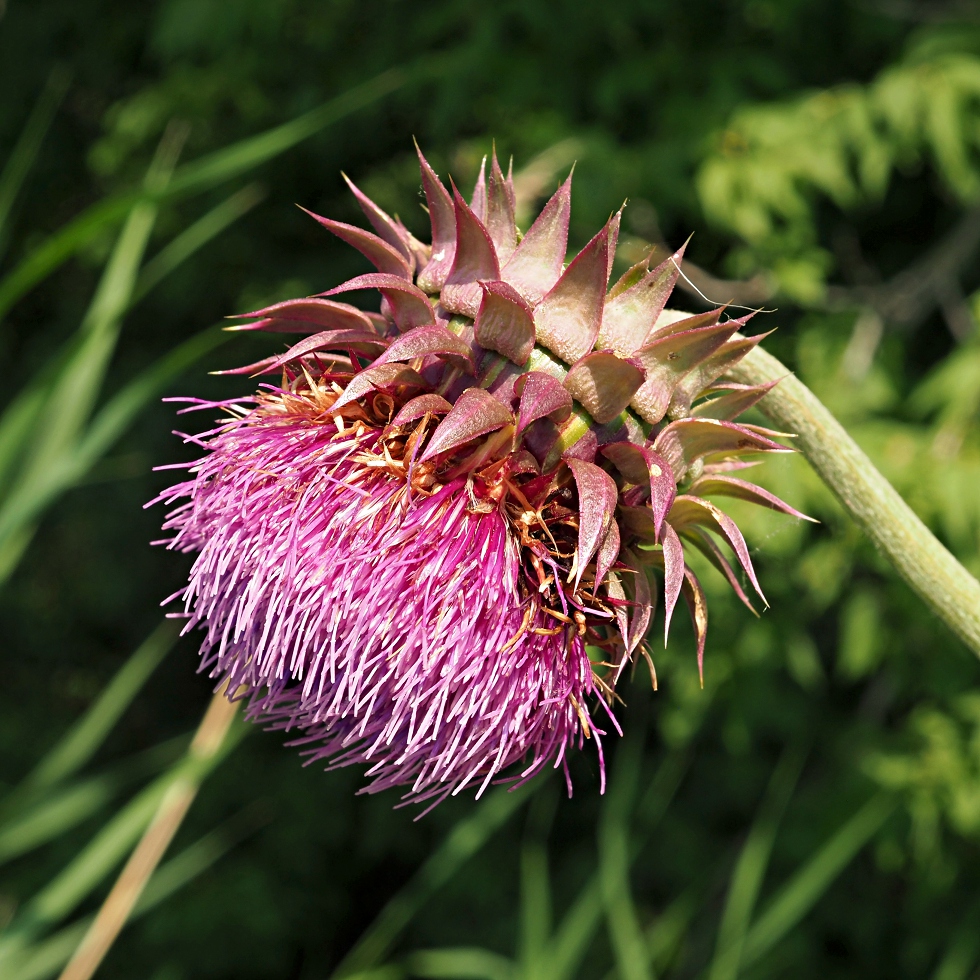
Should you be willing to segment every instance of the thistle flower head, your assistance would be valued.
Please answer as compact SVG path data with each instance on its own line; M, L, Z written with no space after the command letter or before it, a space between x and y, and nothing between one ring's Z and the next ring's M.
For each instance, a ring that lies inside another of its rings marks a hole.
M736 497L801 517L793 508L735 474L752 454L788 451L769 430L732 421L770 390L724 382L724 374L761 340L736 334L749 318L726 319L723 308L693 316L665 309L680 270L683 248L653 269L640 262L608 289L619 225L619 213L566 265L571 176L522 237L516 227L514 185L493 156L469 203L442 183L419 152L433 241L427 246L350 184L373 231L312 215L320 224L359 250L377 269L314 297L286 301L244 316L240 329L305 335L286 351L234 372L277 376L255 396L225 405L226 419L198 440L208 453L190 466L189 479L166 492L170 547L197 554L182 600L188 628L203 628L202 663L235 696L248 696L253 718L296 733L311 759L367 765L368 792L402 785L409 800L438 799L472 785L480 792L503 772L520 781L565 760L568 748L589 738L597 744L611 725L615 682L644 642L661 591L665 606L665 636L681 595L694 621L700 670L708 622L704 592L685 560L685 546L701 551L751 608L731 558L762 599L744 538L711 497ZM369 288L381 294L380 313L366 312L336 297Z

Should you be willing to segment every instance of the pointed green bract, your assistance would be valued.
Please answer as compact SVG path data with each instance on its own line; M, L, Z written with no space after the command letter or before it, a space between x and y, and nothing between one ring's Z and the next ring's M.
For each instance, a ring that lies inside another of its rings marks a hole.
M535 345L535 328L532 309L518 292L511 286L504 282L494 280L480 283L484 293L474 324L476 342L483 347L501 354L517 365L522 365L526 363Z
M679 275L684 249L682 248L634 284L612 298L605 309L598 339L598 347L611 349L625 355L631 354L642 345L665 307Z
M534 319L539 342L567 363L573 363L593 349L602 319L609 264L609 229L607 225L576 257L535 310Z
M512 422L512 414L489 393L479 388L469 388L460 395L452 409L436 428L426 449L420 459L421 463L439 454L448 452L490 432L494 432Z
M623 358L610 351L595 351L584 356L571 366L565 381L565 386L597 423L604 424L613 420L625 410L644 381L644 372L636 360Z
M402 332L434 323L436 319L433 309L425 293L411 282L391 274L379 273L359 276L323 294L327 296L362 289L378 289L384 297L390 309L390 314L396 325Z
M571 200L571 175L550 200L524 237L504 269L504 279L512 284L532 303L537 303L554 285L560 276L566 252Z

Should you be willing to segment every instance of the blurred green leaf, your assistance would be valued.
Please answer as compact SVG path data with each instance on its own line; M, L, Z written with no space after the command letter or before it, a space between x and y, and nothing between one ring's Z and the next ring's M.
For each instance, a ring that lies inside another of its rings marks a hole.
M500 788L486 796L470 816L458 822L443 842L430 856L406 885L388 901L373 922L333 972L332 977L343 979L373 968L387 953L400 934L436 891L452 877L487 841L491 836L529 797L532 791L526 787L515 790Z
M747 265L769 266L785 294L806 305L822 300L831 255L817 245L817 201L821 195L845 211L882 203L893 173L922 158L930 161L950 191L963 203L974 203L980 194L980 169L977 165L980 130L977 107L980 90L980 59L976 52L935 50L927 58L920 52L884 69L868 85L845 83L766 104L742 106L734 113L699 169L695 184L705 214L715 225L735 233L749 246L740 252L753 256Z
M83 767L93 756L176 641L179 629L172 621L165 620L126 661L87 711L47 754L25 780L23 788L33 790L45 789L57 784Z
M748 930L772 851L779 825L800 775L807 752L798 744L786 748L772 776L764 799L734 868L719 928L715 955L709 970L709 980L733 980L737 977Z
M134 288L131 302L135 304L167 276L212 239L247 213L264 199L267 191L258 183L252 183L233 194L206 213L160 250L141 270Z
M793 876L778 892L748 932L743 949L742 964L747 967L771 950L816 904L827 889L881 827L895 809L895 802L892 797L882 794L872 798L833 835Z
M41 146L67 90L72 75L65 66L58 66L50 73L46 85L29 116L22 132L0 173L0 260L5 253L10 231L9 224L12 211L17 197L33 166Z
M877 596L867 588L858 588L849 595L845 603L841 618L837 670L844 679L852 682L866 676L878 666L887 642L885 627L881 620L880 603Z
M266 808L253 806L197 840L158 868L151 877L133 911L131 921L149 912L211 867L234 846L268 821L269 815ZM6 968L4 980L43 980L58 973L71 957L95 916L88 915L22 951Z
M506 958L487 950L476 948L448 948L416 951L406 958L406 968L410 975L436 980L515 980L514 965Z
M882 787L905 795L912 820L912 836L916 855L922 862L936 858L940 843L941 817L955 832L974 840L980 837L980 693L972 691L954 699L948 707L920 706L910 715L906 733L913 743L904 751L875 751L866 758L864 768Z
M932 975L931 980L967 980L976 963L980 949L980 907L975 904L968 910L963 922L951 935L945 952Z
M277 156L335 122L382 98L404 85L409 77L403 70L393 68L297 118L258 135L250 137L180 168L167 184L118 194L93 205L36 248L0 282L0 320L17 300L77 252L95 236L118 222L134 208L152 209L155 202L204 190L244 173Z

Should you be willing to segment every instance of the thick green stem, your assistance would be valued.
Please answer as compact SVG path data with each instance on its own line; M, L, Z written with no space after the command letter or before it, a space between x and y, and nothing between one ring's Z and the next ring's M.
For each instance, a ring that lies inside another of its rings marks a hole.
M754 385L778 379L782 381L758 406L778 427L797 434L799 448L853 518L911 586L973 652L980 656L980 584L953 556L926 527L823 404L781 362L760 348L753 349L728 375L735 381Z

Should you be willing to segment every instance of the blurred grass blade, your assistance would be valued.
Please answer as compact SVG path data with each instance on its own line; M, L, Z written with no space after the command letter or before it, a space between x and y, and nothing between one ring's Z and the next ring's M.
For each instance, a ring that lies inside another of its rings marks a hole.
M601 834L600 879L608 932L615 956L620 980L650 980L653 976L629 880L629 833L626 821L616 817L605 820Z
M570 980L577 972L586 953L590 947L605 909L600 873L596 872L582 888L577 898L565 915L552 940L547 961L549 965L548 980ZM638 816L645 818L642 823L631 835L629 854L630 864L637 859L647 839L664 815L679 786L687 767L687 757L680 753L667 755L660 764L637 809Z
M158 213L157 203L152 200L141 201L135 204L129 214L82 325L82 333L111 333L129 304L148 241ZM189 134L189 127L185 122L174 121L167 127L144 179L144 189L149 193L162 191L169 185L181 151Z
M373 103L403 86L410 78L404 69L396 67L350 89L341 95L295 119L185 165L175 174L169 194L181 194L209 187L244 173L277 156L337 121Z
M97 413L76 452L71 473L72 482L82 478L90 468L112 445L122 434L143 408L154 398L162 394L168 384L209 353L228 341L229 335L217 325L198 334L174 348L125 386Z
M532 794L528 786L513 791L500 787L481 801L470 816L458 822L442 843L430 856L409 881L383 908L377 917L334 971L332 977L343 978L374 968L388 952L403 930L431 897L469 860Z
M50 938L25 949L13 959L8 960L4 966L4 980L45 980L56 975L68 960L84 934L92 917L90 916L59 931Z
M646 931L645 940L648 956L656 971L666 971L679 948L699 906L699 894L697 889L691 888L673 901Z
M17 463L21 461L24 451L30 440L37 418L45 405L53 378L57 375L58 357L52 357L38 377L18 392L0 415L0 495L7 487L11 472Z
M4 583L14 571L30 544L38 527L37 522L26 521L20 526L11 531L0 547L0 586Z
M663 912L647 928L644 933L644 941L649 961L654 971L658 973L667 971L681 946L696 912L702 907L701 896L705 890L703 886L696 885L690 887L677 898L672 901ZM604 980L617 980L619 970L614 966L605 975Z
M136 780L142 781L148 774L154 774L172 765L186 750L189 739L182 736L167 740L149 749L128 757L105 774L27 796L28 805L10 809L0 828L0 864L50 842L98 812L128 784Z
M748 932L743 950L742 963L748 967L775 946L813 908L833 882L881 827L894 810L896 804L893 798L881 793L875 796L841 827L780 890L764 912Z
M630 819L642 764L643 736L645 725L634 725L618 750L616 770L605 803L598 830L599 872L608 933L615 957L620 980L651 980L653 975L630 884Z
M203 762L189 753L166 773L141 791L114 815L63 871L29 901L0 938L0 976L4 975L5 964L16 959L35 938L68 915L105 880L124 857L152 820L161 802L172 787L180 781L188 780L198 783L228 754L244 734L244 726L234 726L217 753Z
M75 340L48 392L45 405L37 420L37 438L33 440L30 463L11 496L32 495L43 482L52 465L56 466L87 419L96 398L108 360L114 348L121 318L129 302L146 245L156 217L156 207L142 202L133 208L117 241ZM167 181L186 132L169 130L147 175L147 186L154 186ZM5 513L11 507L9 498L0 514L0 528L12 521Z
M152 397L178 372L226 339L213 331L188 341L129 384L100 412L86 435L81 435L92 411L117 342L123 314L133 301L260 200L261 190L252 184L216 207L167 246L137 275L158 208L154 202L168 188L187 127L177 125L169 127L144 183L145 201L136 197L81 329L67 349L55 358L59 368L46 367L37 381L16 398L0 421L0 490L6 480L10 489L0 505L0 585L11 576L31 539L43 511L66 489L79 481ZM191 173L231 176L248 161L281 148L356 107L358 100L377 97L392 80L390 73L375 81L382 87L361 87L304 117L201 161ZM26 466L16 478L12 476L12 467L26 459ZM185 174L184 185L194 184Z
M0 826L0 865L27 852L59 836L67 830L98 812L112 799L118 789L119 781L103 776L84 781L70 787L26 811L19 819L7 820Z
M684 751L677 751L666 755L660 763L654 776L636 807L634 843L644 842L660 822L673 800L690 765L690 754Z
M179 345L128 383L98 411L74 452L65 454L60 466L51 468L42 487L32 496L22 498L19 513L19 527L0 543L0 585L10 575L33 535L38 518L57 496L83 479L90 469L123 433L146 405L165 390L166 385L207 354L228 341L229 335L222 331L220 323ZM0 441L3 437L4 427L0 420Z
M551 782L537 790L530 805L520 857L520 973L523 980L534 980L545 975L546 950L551 930L552 904L547 849L547 840L557 807L557 797Z
M150 880L133 912L132 919L138 918L150 911L211 867L232 848L268 821L268 809L260 805L250 807L221 826L205 835L158 868ZM94 919L94 915L89 915L26 949L4 975L4 980L44 980L57 974L68 961Z
M31 524L65 481L65 471L71 469L75 444L92 411L117 342L123 314L128 307L144 252L158 212L155 204L143 202L133 207L116 243L92 301L59 372L46 393L44 404L34 416L30 454L23 469L0 508L0 570L10 574L23 548L24 528ZM145 179L146 188L152 189L167 185L188 131L182 123L168 127Z
M602 890L598 874L593 874L581 890L575 901L566 913L558 930L552 940L549 951L547 976L552 980L570 980L576 973L597 932L604 908Z
M134 206L145 200L160 200L207 189L225 180L231 179L279 155L327 126L391 93L406 83L409 77L405 71L395 68L353 88L334 99L294 120L210 154L179 169L167 187L147 188L114 195L92 206L52 235L35 249L0 282L0 320L14 303L105 229L121 221Z
M189 339L165 355L122 388L96 415L75 451L64 455L59 466L51 468L42 487L31 497L22 497L18 513L19 524L0 545L0 585L9 577L33 535L39 517L55 498L67 489L84 479L91 468L122 434L148 402L163 392L167 384L180 375L191 365L228 340L229 336L218 325Z
M401 980L406 974L401 964L389 963L378 967L348 975L348 980Z
M147 403L161 392L167 383L200 358L227 340L219 325L183 343L127 384L100 411L83 437L77 452L64 452L60 464L47 467L43 487L29 494L22 491L18 516L22 530L15 538L0 545L0 584L4 581L16 565L33 532L35 520L60 493L83 478L89 469L123 432ZM128 305L132 304L204 244L261 200L263 193L257 185L250 185L219 205L166 246L141 272ZM0 419L0 490L10 469L18 460L35 429L43 424L39 419L43 409L56 400L52 392L52 379L66 375L65 366L73 360L75 349L69 349L58 357L59 371L52 360L39 379L21 392Z
M245 726L234 726L240 704L225 697L226 685L222 685L213 695L192 739L185 762L167 788L149 823L102 903L91 925L61 975L61 980L90 980L126 924L145 888L167 850L195 799L205 776L241 736Z
M33 449L32 442L38 419L48 401L53 384L62 375L74 349L72 344L68 343L48 357L32 379L17 392L0 415L0 501L16 477L16 467L22 464L25 456Z
M10 233L10 218L17 197L36 159L39 150L68 88L71 73L65 66L58 66L50 73L46 85L28 118L20 137L12 150L0 175L0 259L2 259Z
M29 943L72 912L116 867L151 820L157 806L174 778L172 773L168 773L143 790L112 817L73 861L31 900L27 904L0 938L0 977L5 971L5 962L16 958Z
M710 980L734 980L738 976L743 945L775 841L777 830L802 770L806 752L801 745L789 745L785 750L773 773L764 799L734 868L718 934L715 954L709 972Z
M407 971L410 975L435 980L515 980L519 976L521 980L527 980L526 975L517 973L511 960L485 949L462 947L443 949L423 950L412 953L406 960Z
M945 953L932 976L932 980L966 980L970 975L980 953L980 905L974 903L969 909L962 924L951 936Z
M137 190L118 196L110 197L92 206L52 235L34 250L0 281L0 321L20 298L93 240L108 229L121 223L134 206L145 199L144 191Z
M154 872L133 911L134 918L151 910L194 879L214 864L233 847L253 834L272 820L273 814L271 807L261 801L248 807L186 848L161 866Z
M246 214L265 198L267 192L259 183L252 183L233 194L205 214L172 240L141 269L132 297L132 304L136 303L168 275L212 239Z
M521 975L524 980L536 980L545 975L546 947L550 932L551 906L550 879L546 849L541 840L527 841L521 849L521 891L520 914L521 929L520 958L522 964Z
M108 685L80 719L41 761L25 781L25 787L37 789L50 787L76 772L89 761L133 701L156 668L175 643L180 628L172 620L164 620L117 672Z

